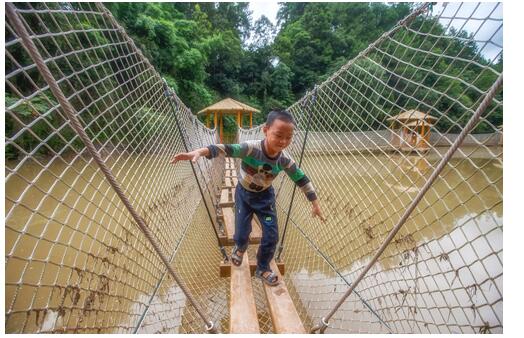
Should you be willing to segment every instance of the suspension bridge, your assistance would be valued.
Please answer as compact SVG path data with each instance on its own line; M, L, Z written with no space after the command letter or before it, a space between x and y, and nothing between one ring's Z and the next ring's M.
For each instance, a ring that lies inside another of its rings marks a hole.
M6 3L6 19L6 151L17 156L6 160L5 283L5 332L13 333L385 333L502 333L502 296L502 127L492 117L502 112L502 70L481 55L486 48L503 50L495 37L502 31L501 3L492 3L487 15L476 15L482 4L450 4L435 11L424 3L288 109L298 122L289 153L311 178L328 219L323 224L309 216L309 205L290 180L282 176L275 180L280 241L272 268L280 274L282 282L278 287L266 287L252 277L261 230L255 219L246 259L240 267L231 266L227 257L232 244L237 160L221 157L171 165L169 160L175 154L219 142L219 133L203 125L166 83L121 26L101 3ZM238 130L238 142L263 139L262 127ZM458 34L468 21L475 22L472 34ZM463 52L473 43L478 47L476 56ZM491 36L478 33L490 26ZM465 15L463 6L474 6Z

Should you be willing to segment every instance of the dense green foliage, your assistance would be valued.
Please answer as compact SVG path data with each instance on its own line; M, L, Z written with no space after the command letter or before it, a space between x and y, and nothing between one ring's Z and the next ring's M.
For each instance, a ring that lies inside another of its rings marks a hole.
M281 3L278 15L278 35L274 26L265 16L253 23L246 3L134 4L111 3L107 5L162 73L170 79L184 101L196 111L228 95L261 109L263 113L254 118L256 123L262 122L265 114L272 108L287 107L301 97L306 91L327 78L410 12L412 4L404 3L389 5L378 3ZM479 99L479 93L465 88L462 82L449 79L438 79L389 58L386 64L381 65L381 55L375 55L376 63L364 63L365 70L375 72L379 65L403 74L403 79L383 74L383 83L379 81L375 86L387 85L407 94L398 96L395 102L385 102L383 98L377 97L376 121L383 121L383 111L397 112L399 106L408 109L418 104L408 97L413 93L429 106L435 105L442 111L449 111L450 117L439 122L438 129L457 131L465 122L464 107L470 107ZM485 90L494 80L495 76L489 72L479 77L476 68L463 62L440 58L436 66L434 57L387 42L381 49L394 56L410 57L414 65L443 72ZM477 55L478 47L472 42L465 43L455 38L450 48L448 41L441 39L436 42L419 35L405 33L399 40L409 46L417 46L457 56L483 64L488 62ZM439 23L419 20L417 28L424 32L444 34L444 28ZM502 111L497 111L490 116L491 123L496 126L502 124ZM433 90L414 88L409 79L420 81ZM436 97L435 90L460 99L458 104L445 97ZM483 123L476 132L488 131L493 128ZM227 130L234 131L234 122L232 118L226 125ZM378 127L376 122L367 127ZM496 66L501 69L502 61Z
M113 2L104 4L125 29L156 68L175 90L182 100L195 112L225 97L232 97L260 109L262 113L254 116L254 124L260 124L269 110L289 106L302 96L305 91L322 82L410 12L412 4L404 3L389 5L378 3L280 3L277 27L264 16L254 23L247 3L123 3ZM462 57L482 65L487 63L478 53L478 45L458 39L432 39L406 31L394 37L403 44L387 41L366 60L360 60L349 71L356 81L366 81L368 89L351 96L351 110L365 109L372 118L365 121L341 111L334 111L333 126L346 126L347 130L380 128L385 120L384 111L394 113L420 105L434 106L450 115L438 123L438 129L456 131L465 123L464 109L477 104L481 94L465 85L472 84L484 92L497 77L490 71L480 73L474 64L421 52L427 50ZM53 103L52 97L35 96L27 105L20 105L14 113L23 121L30 119L35 106ZM444 28L436 21L418 19L414 23L414 29L435 34L445 34ZM497 108L475 132L489 131L502 124L502 110ZM14 135L21 127L9 115L6 121L6 135ZM61 29L89 28L96 23L85 18ZM82 77L97 77L89 70L71 80L71 90L82 82ZM27 55L13 49L12 54L22 64L32 64ZM48 51L60 54L62 40L49 41ZM33 90L21 76L20 82L15 84L25 95ZM103 131L93 130L93 135L102 143L110 135ZM79 65L60 62L56 65L66 73ZM234 118L226 118L226 131L233 132L236 128ZM103 42L106 37L97 32L89 32L90 38ZM441 77L419 69L429 69L449 75L454 78ZM16 100L17 95L7 90L7 104ZM42 139L49 130L45 125L37 133ZM17 67L8 60L6 64L6 72ZM9 157L16 158L17 150L10 146ZM87 92L78 99L88 102L91 96ZM502 57L494 67L502 71ZM391 90L404 94L390 97ZM401 77L393 76L386 69L393 70ZM393 57L384 58L382 53L387 53ZM415 86L411 80L424 84ZM54 126L55 122L49 120L48 125ZM84 61L70 58L71 62ZM410 60L408 65L400 60ZM108 64L108 73L113 65ZM32 148L26 144L22 148ZM17 142L24 143L21 137Z
M270 109L289 106L315 84L320 82L408 13L411 7L407 4L389 6L382 4L352 3L281 3L278 16L280 31L276 36L276 27L264 16L253 23L246 3L106 3L108 7L159 70L170 82L186 104L196 111L222 98L229 96L261 109L263 113L255 117L255 123L260 123ZM234 130L234 121L226 124L228 130Z

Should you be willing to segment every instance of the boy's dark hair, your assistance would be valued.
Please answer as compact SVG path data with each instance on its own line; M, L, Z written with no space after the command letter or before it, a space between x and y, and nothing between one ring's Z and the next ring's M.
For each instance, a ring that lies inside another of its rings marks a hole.
M296 125L295 121L293 117L288 111L284 110L274 110L269 113L267 117L266 126L269 127L272 125L275 120L281 120L288 123L292 123L295 127Z

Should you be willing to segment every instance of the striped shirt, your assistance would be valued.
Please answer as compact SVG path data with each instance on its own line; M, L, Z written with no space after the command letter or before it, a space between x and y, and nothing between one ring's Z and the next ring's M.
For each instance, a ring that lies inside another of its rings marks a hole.
M291 179L303 192L309 201L313 201L317 199L315 190L309 179L300 168L296 165L295 161L281 151L276 157L268 157L264 144L264 140L242 142L241 144L217 144L208 146L210 155L206 158L211 159L223 154L225 157L241 158L241 164L239 181L246 190L254 192L259 192L268 189L279 172L283 170Z

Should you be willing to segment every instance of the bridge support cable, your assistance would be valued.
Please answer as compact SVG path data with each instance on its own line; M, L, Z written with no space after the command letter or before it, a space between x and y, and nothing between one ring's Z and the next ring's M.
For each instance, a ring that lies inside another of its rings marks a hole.
M212 226L214 232L216 237L219 248L224 260L226 261L228 260L228 256L223 245L221 243L220 239L215 222L205 198L204 193L199 181L197 173L195 168L195 164L191 161L189 161L200 193ZM172 102L177 100L173 100L176 94L169 89L167 82L163 78L164 94L170 103L175 119L178 130L181 136L182 141L185 151L190 151L187 144L186 140L177 115L178 108L178 104L176 105ZM202 176L202 170L197 162L196 165L199 169ZM208 192L212 198L211 193L208 188Z
M466 137L476 126L484 112L493 100L498 90L501 86L503 82L503 74L501 73L486 95L477 109L457 138L441 160L438 165L429 178L405 211L398 222L388 235L371 260L330 312L324 317L322 317L320 323L313 327L310 332L314 333L318 331L323 334L327 328L330 319L349 296L371 268L378 260L379 258L405 223L418 204L437 178Z
M168 270L171 275L192 305L205 323L206 331L212 333L216 333L216 328L214 323L208 319L200 307L195 301L189 291L182 282L170 264L168 259L164 254L145 221L138 213L130 202L113 174L86 133L77 116L78 114L75 109L66 97L58 85L55 79L19 17L13 4L11 3L6 3L6 15L9 19L15 30L21 39L21 43L27 51L55 97L64 111L72 126L103 173L111 186L133 218L141 231L146 237L159 257Z
M137 322L133 331L133 334L137 334L139 329L140 329L148 312L151 307L151 305L167 275L169 271L165 271L162 275L157 282L153 291L142 314ZM179 249L183 239L187 233L189 228L190 224L187 225L185 229L181 240L177 244L173 252L169 261L170 265L172 263Z
M311 122L317 95L317 91L318 87L316 85L312 93L310 99L304 102L305 107L308 113L308 118L305 131L304 140L302 144L298 167L301 167L305 148L308 137L309 131L311 126ZM289 206L283 231L281 240L277 247L277 251L276 260L280 261L282 252L284 247L284 242L287 228L292 209L293 204L297 186L296 187L296 183L293 188L291 199ZM307 100L307 94L306 97Z
M137 53L147 64L151 68L155 67L150 63L148 58L144 56L140 48L138 48L132 39L127 34L125 30L118 22L107 8L99 3L94 4L112 24L113 26L118 28L122 35L125 36L128 42ZM178 130L183 143L184 149L188 151L185 135L181 127L179 126L180 122L177 114L179 107L179 99L175 93L169 94L167 84L164 78L161 78L155 71L155 74L163 84L164 91L164 95L170 103L171 108L173 111L173 99L175 102L175 106L174 115ZM150 307L152 301L161 285L162 282L165 278L166 273L164 273L157 283L148 303L135 328L133 333L137 333ZM208 214L216 236L218 236L215 229L214 222L199 184L198 178L197 178L193 167L192 165L193 172L196 178L205 207ZM219 248L224 260L227 261L228 257L224 247L219 243ZM180 239L171 257L170 262L175 258L176 252L182 241ZM207 186L208 193L213 201L212 196ZM187 231L187 226L184 232L185 234ZM200 172L203 173L199 165Z
M326 263L349 287L353 284L348 281L346 277L337 269L331 259L325 255L319 247L315 243L311 238L307 236L303 229L292 220L291 221L295 227L302 235L309 244L310 246L314 248L316 252ZM355 295L359 298L362 303L378 320L378 321L388 329L389 333L393 333L393 332L389 324L384 321L384 320L362 295L358 291L354 290Z
M189 148L187 144L185 135L180 125L177 113L179 106L179 100L175 93L169 92L169 88L165 79L157 75L163 84L164 90L164 95L170 103L171 108L174 112L174 115L178 130L185 150L189 152ZM118 23L109 10L105 7L97 3L96 5L100 10L110 21L113 25L119 29L124 36L126 36L130 44L133 48L151 68L154 68L143 54L141 50L136 46L133 40L129 38L122 26ZM197 182L205 207L210 219L211 223L212 224L218 241L219 249L225 261L227 261L228 257L224 247L220 243L218 234L216 230L215 223L219 223L212 216L206 201L193 165L193 163L191 163L192 170ZM212 201L212 194L207 187L207 189ZM203 177L202 170L198 165L201 174ZM173 101L175 102L175 106L173 105Z

